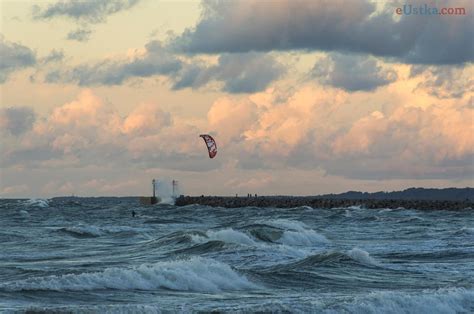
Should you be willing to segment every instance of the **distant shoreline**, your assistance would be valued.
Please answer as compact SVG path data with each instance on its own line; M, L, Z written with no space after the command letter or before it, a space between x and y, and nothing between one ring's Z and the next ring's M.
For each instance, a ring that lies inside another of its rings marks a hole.
M423 210L472 210L474 207L474 202L470 200L459 201L443 200L413 200L391 199L335 199L316 197L280 196L265 196L233 197L207 196L181 196L176 199L175 206L183 206L197 204L206 206L230 208L249 207L263 207L292 208L306 206L314 208L323 208L327 209L336 208L345 208L353 206L358 206L371 209L382 208L396 209L399 208Z

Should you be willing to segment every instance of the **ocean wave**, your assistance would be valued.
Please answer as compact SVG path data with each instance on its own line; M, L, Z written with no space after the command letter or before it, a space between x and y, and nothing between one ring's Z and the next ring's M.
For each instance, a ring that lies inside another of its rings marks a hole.
M147 230L143 228L136 228L128 226L105 226L83 225L78 225L76 226L71 226L58 229L61 232L77 237L99 237L109 233L120 233L133 234L141 232Z
M456 233L465 234L474 234L474 228L472 227L462 227L461 229L456 232Z
M221 250L225 248L225 242L219 241L210 241L204 243L198 244L187 248L176 250L172 253L175 254L204 254L209 252L213 252Z
M236 313L309 313L338 314L339 313L370 313L374 314L379 313L389 314L410 313L444 314L471 313L474 311L474 294L473 290L467 290L460 288L454 288L450 289L443 289L432 291L424 291L421 293L409 293L380 291L354 298L341 297L339 301L335 302L334 300L329 301L321 298L294 300L285 299L268 301L257 304L233 305L223 305L213 309L217 312Z
M191 235L193 241L196 242L219 241L243 245L254 246L258 244L251 237L244 233L230 228L229 229L217 230L218 231L210 230L206 231L204 236L199 235L195 234Z
M373 292L366 296L357 298L349 302L342 302L330 309L323 310L322 313L338 313L342 312L357 313L426 313L434 314L437 313L449 314L462 313L472 313L474 310L474 291L460 288L453 288L451 289L442 289L434 291L424 291L420 294L413 293L391 292Z
M313 254L301 260L292 263L281 265L276 266L277 269L299 270L321 266L339 267L344 265L348 263L354 263L358 264L362 266L380 266L378 262L373 259L367 252L357 248L355 248L346 252L336 251L332 251Z
M439 250L441 251L425 252L413 252L391 253L385 254L385 257L394 260L412 261L423 262L427 262L438 261L436 262L451 260L474 260L474 253L470 252L455 250Z
M104 234L98 227L94 226L73 226L71 227L66 227L58 229L58 231L77 237L98 237Z
M260 287L235 271L229 265L210 259L197 257L186 260L179 260L163 262L152 264L145 264L132 268L108 268L101 272L74 274L68 274L60 276L49 276L4 283L0 284L0 289L8 291L30 291L34 290L69 291L83 291L112 289L121 290L151 290L166 289L178 291L187 291L216 293L221 291L248 290L260 289Z
M324 235L320 234L312 229L308 228L304 223L297 221L279 219L277 220L270 221L266 224L276 227L284 229L284 231L280 238L275 241L282 244L294 246L310 246L319 245L322 243L329 243L329 241Z
M125 314L132 313L161 314L163 312L160 305L145 305L137 304L139 305L127 304L112 304L110 305L80 305L58 306L33 306L26 308L25 313L33 313L37 314L44 313L54 313L58 314L63 313L89 314L91 313L112 314L121 313ZM186 313L186 306L177 306L175 310L178 313ZM165 311L164 313L169 313L169 311ZM15 314L19 312L11 312Z
M23 204L28 207L36 207L45 208L49 207L49 200L47 199L29 199L25 201L24 202Z
M261 241L266 242L274 243L282 237L284 230L271 226L270 226L263 224L254 224L243 227L252 235L252 236Z
M356 247L347 252L348 256L357 261L364 264L369 265L379 266L379 263L369 255L369 253Z

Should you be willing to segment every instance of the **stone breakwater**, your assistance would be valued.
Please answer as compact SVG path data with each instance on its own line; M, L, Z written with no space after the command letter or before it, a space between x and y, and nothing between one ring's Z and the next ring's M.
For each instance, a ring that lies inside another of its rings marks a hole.
M470 201L445 201L423 200L382 200L366 199L362 200L350 199L332 199L313 197L272 196L230 197L206 196L180 196L175 200L175 205L180 206L195 204L217 207L233 208L244 207L265 207L288 208L307 206L314 208L341 208L353 206L358 206L371 209L380 208L387 208L394 209L398 208L428 210L472 210L474 207L474 202Z

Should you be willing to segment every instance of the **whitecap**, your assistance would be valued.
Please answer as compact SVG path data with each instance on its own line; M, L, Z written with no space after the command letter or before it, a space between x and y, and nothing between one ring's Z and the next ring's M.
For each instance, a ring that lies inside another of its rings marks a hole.
M211 240L218 241L222 241L228 243L240 244L247 245L256 245L257 243L245 233L229 228L230 229L217 230L219 231L209 230L205 232L205 237L198 234L191 235L192 240L195 242L201 242L199 243L206 242Z
M33 278L0 284L0 289L11 291L47 290L58 291L84 291L109 289L126 290L146 290L169 289L179 291L189 291L214 293L223 291L260 289L260 287L232 269L229 265L210 259L196 257L186 260L178 260L141 265L133 268L108 268L101 272L62 275Z
M25 201L24 200L24 204L27 206L32 207L38 207L45 208L49 207L49 200L47 199L29 199Z
M279 219L266 222L268 224L285 230L280 238L276 242L288 245L299 246L312 246L317 245L323 243L328 243L329 241L324 235L320 234L312 229L302 222L282 219Z
M375 265L375 266L379 265L379 263L371 257L369 253L356 247L347 252L347 253L350 257L359 262L368 265Z

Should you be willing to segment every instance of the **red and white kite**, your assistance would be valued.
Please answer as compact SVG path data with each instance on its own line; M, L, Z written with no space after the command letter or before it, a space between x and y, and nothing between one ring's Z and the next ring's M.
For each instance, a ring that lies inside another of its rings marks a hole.
M216 156L217 152L217 146L215 140L210 135L206 134L203 134L199 136L202 137L206 144L210 158L214 158Z

